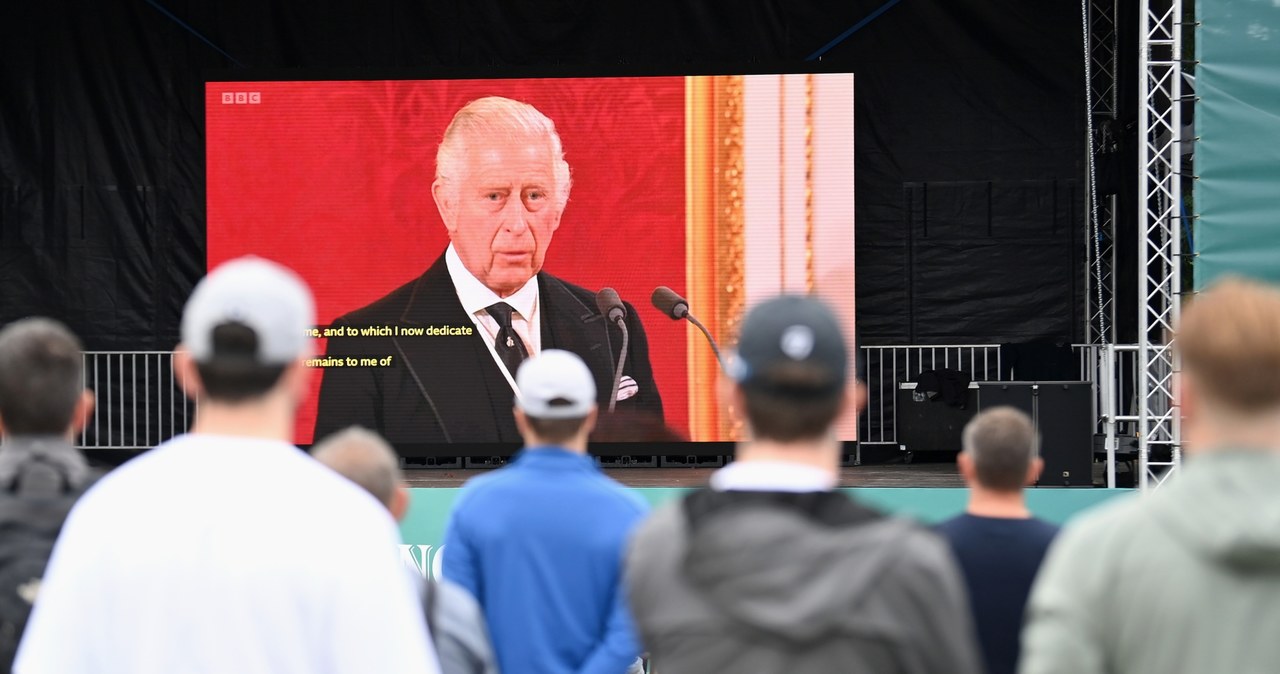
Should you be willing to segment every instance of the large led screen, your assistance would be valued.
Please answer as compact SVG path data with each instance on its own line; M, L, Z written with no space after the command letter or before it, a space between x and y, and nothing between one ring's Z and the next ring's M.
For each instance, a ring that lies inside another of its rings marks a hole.
M744 309L779 292L816 293L834 306L852 339L854 326L854 93L851 73L729 76L440 80L208 82L206 93L208 266L249 253L276 260L296 270L310 285L317 301L313 390L300 412L296 442L306 445L337 429L358 424L381 432L407 455L449 454L447 443L518 443L511 409L515 394L509 369L530 353L557 347L578 353L593 372L608 441L673 436L698 441L729 441L744 433L717 393L715 358L701 332L660 312L649 301L655 287L668 286L730 351ZM613 287L625 304L628 344L620 380L615 378L624 336L598 309L597 293ZM854 439L853 418L841 421L842 438Z

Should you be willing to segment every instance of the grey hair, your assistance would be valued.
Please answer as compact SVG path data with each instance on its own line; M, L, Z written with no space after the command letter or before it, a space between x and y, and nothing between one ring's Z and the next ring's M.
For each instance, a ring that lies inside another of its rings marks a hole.
M1004 491L1016 491L1024 487L1029 466L1039 452L1039 438L1030 418L1023 412L1012 407L1002 406L988 409L979 414L966 425L962 437L963 451L972 458L978 483L990 489Z
M455 115L445 131L436 156L436 181L447 190L456 190L459 179L460 164L466 152L468 141L480 137L518 138L545 137L550 142L557 207L563 209L568 199L571 186L570 167L564 159L562 143L553 121L530 104L498 96L490 96L473 100L461 108Z
M397 456L389 444L378 434L356 425L331 435L312 449L312 456L318 461L367 491L389 508L392 504L396 490L402 479Z

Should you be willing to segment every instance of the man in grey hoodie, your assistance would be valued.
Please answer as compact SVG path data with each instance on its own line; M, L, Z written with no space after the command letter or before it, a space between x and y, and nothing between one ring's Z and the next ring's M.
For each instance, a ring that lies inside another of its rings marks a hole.
M916 524L884 516L835 491L842 445L832 429L841 412L855 412L861 388L847 386L847 346L836 319L825 305L806 297L784 296L758 305L743 321L738 351L728 370L733 383L724 387L749 428L752 439L737 446L735 462L714 474L709 487L655 513L632 540L626 566L629 600L644 642L660 674L884 672L970 674L981 670L961 577L944 542Z
M1259 284L1229 279L1196 298L1184 312L1175 343L1183 362L1178 388L1186 461L1181 474L1152 494L1108 506L1069 525L1052 547L1033 589L1023 636L1022 674L1118 672L1140 674L1174 672L1274 672L1280 669L1280 528L1280 291Z

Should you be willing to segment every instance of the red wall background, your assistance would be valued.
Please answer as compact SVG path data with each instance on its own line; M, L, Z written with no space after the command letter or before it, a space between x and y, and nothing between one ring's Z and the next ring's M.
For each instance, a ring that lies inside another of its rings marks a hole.
M544 266L547 271L592 290L611 285L640 312L650 343L650 356L670 425L687 435L688 403L684 325L662 317L647 301L657 284L685 291L684 81L678 78L210 83L206 87L208 268L249 252L281 262L306 278L315 293L319 326L372 301L421 274L449 242L430 193L436 147L453 113L468 101L487 95L502 95L531 103L556 123L573 176L572 193ZM299 419L297 442L305 445L312 440L319 372Z

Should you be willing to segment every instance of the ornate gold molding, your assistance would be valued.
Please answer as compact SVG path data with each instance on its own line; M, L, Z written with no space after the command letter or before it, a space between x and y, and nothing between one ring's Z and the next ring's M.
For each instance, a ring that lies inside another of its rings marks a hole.
M686 272L688 299L710 332L726 350L734 345L744 306L744 240L743 185L743 78L739 76L687 77L686 82ZM717 397L718 362L693 326L689 326L687 357L691 439L698 441L736 439L738 433Z

